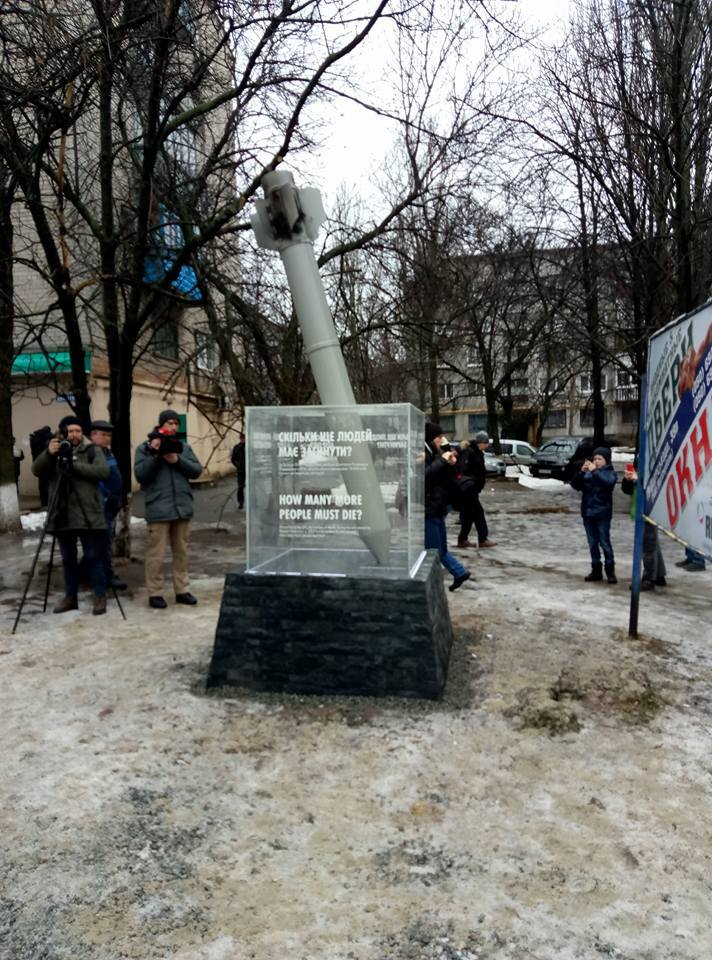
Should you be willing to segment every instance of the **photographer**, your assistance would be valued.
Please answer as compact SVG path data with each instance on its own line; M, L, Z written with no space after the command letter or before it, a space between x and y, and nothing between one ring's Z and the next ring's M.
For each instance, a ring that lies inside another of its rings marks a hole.
M103 552L107 585L116 590L124 590L128 585L113 572L113 536L116 517L121 507L123 484L117 461L111 448L114 426L106 420L95 420L90 425L90 440L102 450L109 466L110 473L108 479L99 483L106 521L106 530L103 539Z
M159 415L159 424L136 450L134 468L135 475L145 495L145 516L147 523L145 554L146 581L150 607L163 610L168 606L162 594L164 582L163 565L167 543L170 539L173 564L173 581L176 603L193 605L198 602L190 592L187 551L189 523L193 513L193 496L189 481L200 476L202 467L188 444L184 444L175 436L180 426L179 414L169 408Z
M46 449L33 461L32 472L39 478L46 477L49 482L49 503L47 529L54 534L60 548L64 574L64 599L55 606L54 613L63 613L78 608L78 593L79 577L76 539L80 540L88 566L94 593L93 615L100 615L106 613L106 581L102 551L102 546L106 525L99 484L109 477L109 466L103 454L83 436L81 423L77 418L69 416L60 421L58 433L50 440Z

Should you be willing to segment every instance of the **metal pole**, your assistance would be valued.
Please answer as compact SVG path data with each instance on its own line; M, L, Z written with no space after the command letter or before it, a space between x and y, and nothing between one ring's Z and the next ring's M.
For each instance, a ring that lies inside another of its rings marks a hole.
M325 294L313 248L313 242L325 217L319 192L313 188L297 189L290 172L279 170L266 175L261 179L266 199L256 201L256 213L251 220L257 242L261 247L278 251L283 262L305 347L322 405L354 407L353 415L338 418L341 429L360 431L361 423L348 373ZM344 471L344 481L350 495L359 495L363 506L361 538L379 564L387 564L390 545L390 524L369 447L365 442L355 442L351 447L349 466L359 468Z
M647 400L647 377L643 375L640 382L641 398L639 420L639 447L637 473L638 477L636 490L634 540L631 596L629 626L629 636L637 638L638 630L639 595L640 591L643 531L644 527L645 491L644 485L646 462L647 433L646 428Z

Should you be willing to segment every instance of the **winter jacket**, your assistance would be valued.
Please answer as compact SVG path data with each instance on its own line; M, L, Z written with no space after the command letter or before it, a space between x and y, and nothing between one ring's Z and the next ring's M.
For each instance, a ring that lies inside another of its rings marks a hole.
M113 521L117 514L121 506L121 500L123 488L123 482L116 458L110 448L101 448L109 466L110 472L108 479L100 483L100 490L102 497L107 521Z
M81 442L72 449L71 467L66 473L59 469L57 456L53 456L46 450L39 454L32 464L32 473L38 477L49 477L49 503L52 508L48 514L47 529L53 533L74 530L106 530L106 523L99 483L109 478L109 466L100 448L83 437Z
M134 468L135 475L144 493L145 503L145 517L148 522L169 522L175 520L189 520L193 515L193 495L188 480L198 478L203 469L189 445L185 444L175 464L169 463L153 451L148 442L144 442L136 449Z
M232 450L231 457L231 461L236 470L238 477L244 477L246 469L245 450L245 442L243 441L235 445Z
M458 470L465 476L472 478L474 485L474 492L478 494L483 490L486 482L486 475L484 453L477 445L473 444L464 449L461 449L458 458Z
M581 514L584 519L610 519L612 515L612 508L613 490L617 481L616 473L611 464L589 472L580 471L572 477L570 484L573 488L582 492L581 507Z
M425 493L424 504L426 517L445 517L453 498L453 485L456 474L456 468L450 465L441 457L436 448L430 448L426 443L425 468Z

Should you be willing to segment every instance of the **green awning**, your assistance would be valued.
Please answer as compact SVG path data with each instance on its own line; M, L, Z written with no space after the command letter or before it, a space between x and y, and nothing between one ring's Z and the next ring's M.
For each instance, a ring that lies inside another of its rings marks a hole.
M43 353L21 353L14 360L12 366L12 374L23 375L41 373L71 373L70 353L66 351ZM86 350L84 356L84 369L86 373L91 373L91 354Z

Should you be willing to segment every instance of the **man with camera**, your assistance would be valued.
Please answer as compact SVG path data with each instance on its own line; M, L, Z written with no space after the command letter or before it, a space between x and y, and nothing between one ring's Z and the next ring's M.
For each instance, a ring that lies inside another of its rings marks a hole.
M88 567L94 593L93 615L100 615L106 613L106 580L102 551L102 547L106 524L99 484L109 478L109 466L103 454L83 436L81 422L75 417L69 416L60 421L59 429L46 448L33 462L32 471L36 477L47 477L49 484L49 503L47 521L47 529L54 534L60 548L64 574L64 599L55 606L54 613L63 613L78 608L79 569L77 551L77 538L81 543Z
M167 604L162 594L164 582L163 565L167 543L170 542L173 562L172 571L176 603L194 605L198 602L190 592L187 551L189 523L193 513L193 496L189 481L200 476L202 467L188 444L181 442L176 436L180 426L179 414L169 409L160 413L158 426L148 435L148 439L137 448L134 466L135 475L144 493L147 528L145 552L145 571L150 608L165 609Z
M121 507L123 484L117 461L111 448L114 427L106 420L94 420L90 427L90 439L103 453L109 466L109 478L99 484L106 521L106 528L103 540L103 554L107 585L116 590L124 590L127 586L126 582L117 577L113 569L113 537L116 518Z

